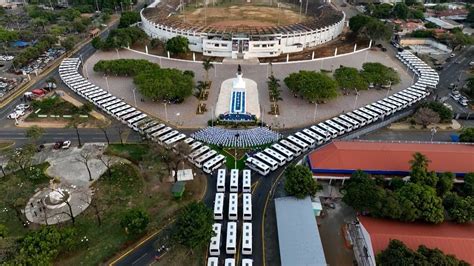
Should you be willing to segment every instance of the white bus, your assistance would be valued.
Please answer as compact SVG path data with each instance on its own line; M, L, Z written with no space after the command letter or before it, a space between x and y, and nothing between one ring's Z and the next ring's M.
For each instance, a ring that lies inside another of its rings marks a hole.
M268 166L257 159L252 157L248 157L246 160L246 166L251 169L263 176L267 175L270 171L270 169Z
M211 150L196 159L194 163L198 168L201 168L205 162L215 156L218 153L214 150Z
M293 159L293 155L295 155L291 151L285 148L277 143L276 143L271 146L273 150L277 151L278 152L285 157L287 162L291 161Z
M224 217L224 210L223 212L224 206L224 193L217 193L215 194L214 209L214 219L217 220L222 220Z
M201 155L208 151L210 148L207 146L203 146L198 149L192 152L188 155L188 158L192 161L193 161Z
M219 169L217 173L216 190L218 192L225 192L225 187L226 173L226 169Z
M373 112L363 107L360 107L358 110L362 112L367 114L368 115L373 117L375 122L377 120L378 120L379 117L380 119L380 115Z
M242 236L242 254L245 255L252 255L252 223L250 222L245 222L243 223Z
M316 141L317 145L321 145L326 140L323 137L309 129L305 128L307 129L303 129L302 132L303 133L308 136L312 138Z
M224 266L235 266L235 259L233 258L226 258L224 262Z
M286 140L291 143L292 143L302 149L302 151L305 151L309 149L309 145L308 144L304 142L292 135L291 135L286 138Z
M336 117L330 120L334 121L333 122L339 125L344 128L345 132L349 132L353 130L353 125L338 117Z
M205 163L204 163L203 167L203 171L208 174L210 174L221 166L226 162L226 158L224 155L220 154L219 154L213 158Z
M335 138L337 137L339 132L335 129L334 129L328 125L322 122L318 124L317 125L317 126L329 133L333 137L331 138Z
M261 152L259 152L254 155L254 156L261 161L269 166L272 171L277 169L279 165L277 161L274 160L268 156Z
M242 192L246 193L250 193L251 191L251 185L252 187L251 178L251 171L248 169L244 169L242 173Z
M279 142L280 144L281 145L285 147L294 153L295 156L299 156L301 154L302 150L297 146L291 143L285 139L284 139Z
M218 266L218 258L216 257L209 257L207 261L207 266Z
M382 106L383 106L389 109L390 110L389 114L392 114L396 112L398 108L396 105L390 103L385 101L380 100L375 103L372 104L377 107Z
M127 114L131 112L133 112L137 110L129 105L124 105L114 109L110 110L110 111L114 117L118 118Z
M367 121L367 119L352 112L349 112L344 115L352 119L353 119L360 124L359 127L362 127L366 125Z
M252 219L252 194L250 193L245 193L241 194L243 195L243 220L246 221L251 221Z
M383 104L380 104L377 102L370 104L374 107L384 111L386 115L390 115L394 113L396 110L396 108L394 108L387 106Z
M99 101L97 101L97 104L102 108L100 109L104 109L104 105L107 103L117 100L118 99L114 96L112 96L107 98L106 98Z
M402 103L406 103L406 106L411 106L412 102L413 104L413 99L412 99L408 97L404 97L398 94L395 94L390 96L394 99L392 100L396 100ZM405 104L404 105L405 107Z
M408 102L405 100L400 99L392 96L391 96L387 98L395 102L397 102L401 104L402 104L402 108L406 108L408 106Z
M322 137L325 141L329 141L331 139L331 135L328 131L324 130L319 127L315 126L311 126L310 129Z
M127 123L128 120L134 117L138 116L142 114L142 112L137 110L138 111L133 112L119 118L121 119L123 123Z
M266 148L263 152L268 156L274 160L277 161L280 166L283 166L286 162L286 158L282 155L270 148Z
M231 220L238 220L238 193L229 193L229 204L228 209L229 207L228 214L228 219Z
M202 143L198 141L195 142L190 145L190 150L192 151L200 147L201 145L202 147Z
M415 95L411 94L406 91L401 91L397 93L392 96L403 97L407 99L411 99L411 102L414 103L418 101L422 98L422 95Z
M156 125L144 130L144 134L148 137L151 138L151 135L164 128L166 126L163 124L160 124Z
M101 105L103 109L107 109L107 107L112 106L116 104L121 102L121 100L116 98L114 100L106 102L102 104Z
M253 260L251 259L246 258L244 259L243 257L242 262L242 266L253 266Z
M212 256L219 256L220 254L221 234L221 229L222 225L219 223L214 223L212 227L213 230L215 234L213 237L211 237L209 248L209 254Z
M343 114L342 114L338 116L338 119L342 119L341 120L352 125L353 129L357 129L360 125L361 124L357 121Z
M186 135L182 133L178 135L173 137L172 138L165 141L164 144L170 146L168 145L172 145L177 142L186 138Z
M171 127L167 127L163 128L151 134L150 135L151 138L156 141L156 137L157 139L158 137L167 133L173 130Z
M385 110L381 109L378 108L373 106L370 103L368 106L367 104L364 108L376 114L381 118L383 119L387 114Z
M158 125L159 122L155 121L150 118L149 119L148 121L140 121L139 125L138 123L137 125L138 129L141 134L144 134L146 130L155 126Z
M158 138L158 142L161 143L162 143L167 140L179 134L179 131L175 130L171 131L163 135L162 135Z
M306 143L307 144L312 148L314 148L315 147L317 143L315 139L306 135L301 132L296 132L294 135L300 140Z
M230 192L238 192L238 188L239 170L237 169L231 169L230 172L230 183L229 188Z
M141 121L147 118L149 116L146 114L142 113L142 114L138 116L128 120L127 121L129 127L132 128L136 129L137 132L138 130L138 128L136 128L136 124L137 124Z
M354 113L354 114L365 119L366 119L367 123L368 124L373 123L371 122L376 121L373 117L366 114L365 113L358 110L351 111Z

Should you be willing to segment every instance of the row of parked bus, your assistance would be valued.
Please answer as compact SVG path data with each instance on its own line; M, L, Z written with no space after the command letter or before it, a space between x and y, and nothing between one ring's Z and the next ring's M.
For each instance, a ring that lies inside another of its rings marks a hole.
M324 121L299 131L283 139L260 152L248 157L246 161L246 166L251 169L264 176L309 150L351 131L361 128L382 119L406 108L418 102L426 97L430 94L430 89L435 89L439 80L438 74L430 67L424 63L410 52L405 51L398 53L397 57L420 78L411 86L403 90L385 98L352 111Z
M242 233L242 248L241 253L248 256L252 256L252 205L251 184L251 171L247 169L242 171L242 189L239 188L239 182L240 178L238 169L230 169L228 188L226 191L226 182L227 170L222 168L217 171L216 193L214 203L214 219L216 222L213 227L215 234L211 239L209 247L209 252L208 265L218 265L216 264L221 253L221 248L223 241L221 243L221 234L226 234L225 249L225 254L232 255L236 253L237 249L237 229L239 218L239 202L240 198L238 193L242 190ZM228 195L228 213L227 217L224 216L225 195ZM252 265L252 259L246 258L242 258L242 265ZM224 265L234 265L234 259L227 258ZM222 223L226 217L227 225L225 232L221 231L224 229Z
M205 172L210 173L225 163L225 157L200 142L195 140L176 130L154 119L149 117L144 113L129 105L121 99L114 96L108 92L91 83L81 75L78 71L81 61L77 58L68 58L63 60L59 68L59 73L62 80L69 88L102 110L148 138L161 144L168 148L175 148L178 143L184 142L190 145L192 152L189 156L190 161Z

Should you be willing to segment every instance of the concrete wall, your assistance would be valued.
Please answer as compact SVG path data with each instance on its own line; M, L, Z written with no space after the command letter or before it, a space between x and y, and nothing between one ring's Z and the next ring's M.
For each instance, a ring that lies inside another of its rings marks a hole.
M400 40L400 44L403 46L420 45L427 45L446 52L446 53L450 53L452 50L447 46L432 39L426 38L404 38Z

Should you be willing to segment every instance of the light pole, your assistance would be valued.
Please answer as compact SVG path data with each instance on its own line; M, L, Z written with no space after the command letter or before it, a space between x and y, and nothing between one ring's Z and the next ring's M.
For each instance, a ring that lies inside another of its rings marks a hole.
M177 118L176 119L177 127L179 127L180 123L179 119L180 113L178 113L180 112L176 113Z
M435 128L431 128L430 132L431 134L430 142L433 142L434 135L437 133L437 129Z
M108 81L108 77L106 76L104 76L106 83L107 91L110 92L110 89Z
M117 48L115 49L117 54L118 59L120 59L120 57L118 49Z
M357 89L355 89L356 93L356 95L354 103L353 109L356 109L357 103L359 92L358 93Z
M167 103L165 101L164 105L165 113L165 121L168 122L169 122L168 119L167 107Z
M215 107L211 106L211 127L213 127L214 113L214 108Z
M316 122L317 109L318 105L315 101L315 105L313 117L313 122Z
M132 90L134 99L135 107L137 107L136 93L134 92L136 92L136 88L133 88Z

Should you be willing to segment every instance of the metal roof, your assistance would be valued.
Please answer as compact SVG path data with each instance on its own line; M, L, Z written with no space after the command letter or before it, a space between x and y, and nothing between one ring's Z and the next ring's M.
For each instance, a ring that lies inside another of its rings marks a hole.
M308 266L312 265L316 266L323 265L327 265L325 259L324 252L310 198L298 199L291 197L275 198L275 206L277 222L279 245L281 261L281 266Z

